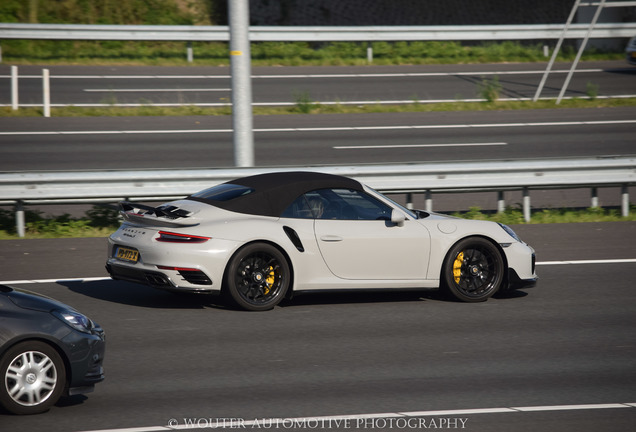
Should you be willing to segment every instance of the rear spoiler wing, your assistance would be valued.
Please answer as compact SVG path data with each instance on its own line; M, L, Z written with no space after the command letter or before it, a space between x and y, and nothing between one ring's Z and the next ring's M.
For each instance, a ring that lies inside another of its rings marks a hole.
M186 210L180 209L178 207L169 205L162 205L158 207L154 207L138 203L126 201L119 202L120 213L125 220L135 224L150 226L173 227L183 227L200 225L198 221L191 219L192 213Z

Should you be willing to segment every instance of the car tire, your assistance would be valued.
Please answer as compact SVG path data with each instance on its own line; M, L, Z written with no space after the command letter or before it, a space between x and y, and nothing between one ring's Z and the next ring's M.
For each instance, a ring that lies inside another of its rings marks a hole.
M504 261L498 248L488 240L478 237L464 239L452 247L445 260L442 271L442 283L448 294L461 301L468 302L478 302L485 301L497 292L501 286L504 278Z
M252 311L262 311L272 309L284 298L291 280L290 268L286 258L276 247L265 243L253 243L242 248L231 259L225 273L225 289L235 303L241 308Z
M63 360L57 351L48 344L37 341L26 341L18 344L8 350L0 360L0 404L9 412L20 415L27 414L38 414L46 411L57 402L64 390L66 379L66 372Z

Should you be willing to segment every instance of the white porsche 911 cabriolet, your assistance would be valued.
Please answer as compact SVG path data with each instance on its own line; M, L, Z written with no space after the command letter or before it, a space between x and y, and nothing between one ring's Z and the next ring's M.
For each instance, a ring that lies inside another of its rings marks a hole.
M411 211L355 180L346 177L316 172L275 172L236 179L193 194L184 199L153 207L127 202L120 203L124 223L109 239L107 269L112 278L136 282L167 290L209 293L226 293L239 307L249 310L269 310L287 296L303 291L328 290L442 288L459 300L470 302L484 301L501 289L529 287L536 283L534 250L519 239L509 227L493 222L466 220L420 211Z

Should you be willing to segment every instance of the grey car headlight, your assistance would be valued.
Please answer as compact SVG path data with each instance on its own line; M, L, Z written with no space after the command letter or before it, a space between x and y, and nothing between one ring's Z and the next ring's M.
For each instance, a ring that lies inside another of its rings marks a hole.
M82 314L77 312L71 311L53 311L52 314L65 323L76 330L86 333L91 333L94 327L93 322L89 318Z
M521 240L515 232L508 226L501 223L498 223L499 226L514 239L519 242L521 242Z

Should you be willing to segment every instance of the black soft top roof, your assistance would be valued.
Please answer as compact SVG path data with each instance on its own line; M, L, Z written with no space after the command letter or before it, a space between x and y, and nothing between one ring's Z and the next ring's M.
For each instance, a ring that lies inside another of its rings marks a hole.
M188 198L207 203L226 210L240 213L276 217L280 216L291 203L302 194L315 190L324 189L344 189L363 190L362 184L357 181L346 177L330 174L315 172L295 171L291 172L276 172L245 177L223 183L227 184L244 186L253 189L254 192L225 201L220 201L195 197Z

